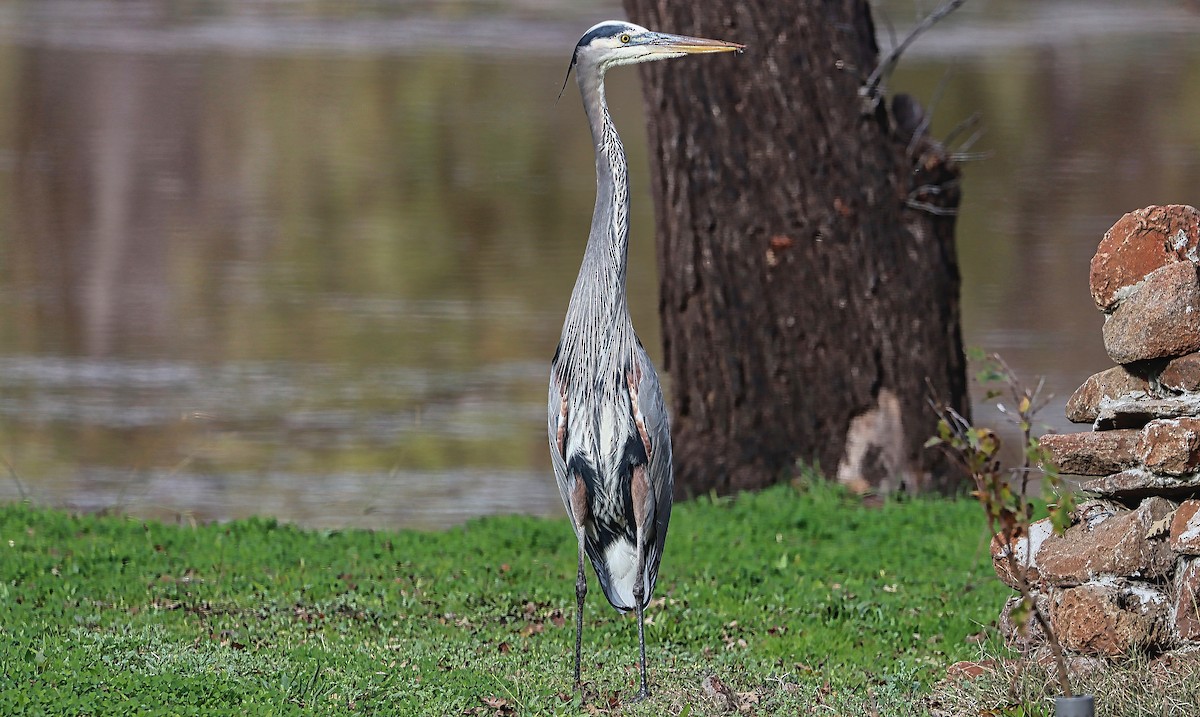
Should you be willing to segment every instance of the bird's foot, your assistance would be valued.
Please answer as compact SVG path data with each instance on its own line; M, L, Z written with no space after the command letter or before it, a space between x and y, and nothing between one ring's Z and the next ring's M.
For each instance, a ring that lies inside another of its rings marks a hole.
M573 692L579 696L584 702L595 699L597 695L597 691L595 685L591 682L579 680L575 682L573 688Z
M635 696L628 700L628 704L635 704L646 700L651 696L646 686L643 684Z
M578 708L587 709L591 705L607 702L607 700L603 699L595 683L587 681L579 681L574 684L573 693L573 699Z

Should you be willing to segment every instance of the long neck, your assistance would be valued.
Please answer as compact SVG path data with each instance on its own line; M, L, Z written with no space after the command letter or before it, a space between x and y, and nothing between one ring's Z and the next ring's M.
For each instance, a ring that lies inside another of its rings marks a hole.
M629 221L629 190L626 158L623 146L611 118L605 98L603 75L599 72L578 72L578 80L594 143L597 180L597 194L590 234L568 312L568 321L588 319L611 325L614 320L629 324L626 294L626 277Z

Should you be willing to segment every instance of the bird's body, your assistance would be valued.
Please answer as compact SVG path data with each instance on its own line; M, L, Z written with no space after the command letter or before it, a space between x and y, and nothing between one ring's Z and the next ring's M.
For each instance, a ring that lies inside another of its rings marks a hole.
M561 344L555 368L565 380L556 375L551 384L556 439L565 388L567 407L562 452L554 451L555 472L568 478L558 482L565 504L574 515L571 497L582 483L586 508L585 518L575 524L607 600L620 611L636 610L635 589L640 544L642 550L643 608L654 588L671 509L672 481L669 425L657 373L633 331L625 306L616 307L624 316L586 315L580 318L598 333L607 347L594 354L577 345ZM646 517L643 539L639 544L634 511L641 509ZM646 485L638 491L639 506L635 510L634 471Z
M589 238L550 372L548 430L552 461L561 497L572 521L579 547L577 598L575 681L579 685L583 601L587 591L583 560L586 553L608 601L620 611L637 611L641 662L640 698L647 695L643 614L654 589L670 516L673 486L669 421L658 377L633 328L625 290L629 220L629 188L626 156L605 102L604 74L608 67L697 53L736 50L742 47L731 43L655 33L630 23L609 21L592 27L577 44L572 60L591 129L596 154L597 198Z

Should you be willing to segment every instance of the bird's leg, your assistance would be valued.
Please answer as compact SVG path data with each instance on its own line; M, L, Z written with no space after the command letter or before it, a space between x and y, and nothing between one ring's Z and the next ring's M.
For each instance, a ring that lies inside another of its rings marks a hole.
M646 481L644 465L634 467L632 474L631 489L634 511L634 517L636 529L636 548L637 554L635 582L633 588L638 630L640 666L640 687L634 701L641 701L649 696L648 685L644 627L645 583L645 526L647 515L646 509L649 495L649 487Z
M574 676L574 686L582 691L581 672L581 658L583 611L587 588L587 584L584 563L584 540L581 526L578 556L578 568L576 586L577 609L576 620L576 630Z
M644 554L641 549L643 529L639 526L637 531L639 548L638 547L637 574L633 589L636 608L640 663L640 689L634 701L643 700L649 696L648 688L647 667L644 628L644 610L645 596L644 573Z
M575 484L570 497L572 512L572 518L575 522L578 545L578 566L576 586L576 595L577 601L574 682L575 688L582 692L581 671L581 657L583 610L587 589L584 561L585 551L584 543L585 537L585 523L588 512L586 489L584 482L581 477L575 476Z

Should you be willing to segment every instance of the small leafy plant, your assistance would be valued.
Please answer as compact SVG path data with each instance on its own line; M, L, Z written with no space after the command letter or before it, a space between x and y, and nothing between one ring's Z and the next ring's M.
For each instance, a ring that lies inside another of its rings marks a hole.
M992 429L976 426L950 406L932 404L939 418L937 435L927 440L927 447L940 447L969 472L975 483L973 494L984 508L990 532L1000 543L1009 572L1014 576L1021 601L1011 612L1011 618L1024 632L1032 619L1041 628L1053 653L1060 688L1064 696L1073 696L1061 646L1046 616L1037 604L1028 578L1032 549L1018 551L1016 547L1021 539L1027 540L1034 510L1029 498L1030 482L1036 471L1041 473L1042 492L1055 533L1060 535L1070 526L1070 516L1075 507L1072 495L1061 490L1062 480L1052 458L1033 434L1034 418L1051 397L1044 393L1044 379L1031 389L1024 385L1001 357L993 353L973 352L968 358L982 366L975 379L986 388L985 401L996 401L997 409L1016 425L1022 441L1021 459L1018 465L1006 468L1000 457L1000 439Z

